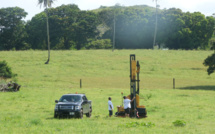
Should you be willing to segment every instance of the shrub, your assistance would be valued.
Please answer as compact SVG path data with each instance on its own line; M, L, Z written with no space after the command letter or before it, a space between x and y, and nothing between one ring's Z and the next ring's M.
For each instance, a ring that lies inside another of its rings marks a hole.
M35 125L42 125L42 121L39 119L32 119L30 122L30 124Z
M0 61L0 77L5 78L3 79L12 78L16 76L17 76L17 74L13 74L11 68L8 66L6 61L4 60L5 61Z
M86 47L86 49L110 49L112 47L111 42L111 40L109 39L100 39L102 40L98 40L92 41L89 43L88 44Z
M178 127L182 127L186 125L186 122L181 120L175 120L177 121L173 122L173 125Z

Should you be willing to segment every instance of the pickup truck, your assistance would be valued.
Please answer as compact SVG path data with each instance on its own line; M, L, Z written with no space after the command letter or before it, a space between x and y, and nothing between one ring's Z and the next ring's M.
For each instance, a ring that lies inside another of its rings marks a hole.
M64 94L59 100L55 100L56 106L55 104L54 114L54 118L67 116L68 117L74 117L83 118L83 114L86 114L87 117L91 117L92 109L91 101L86 99L88 98L84 95L86 94Z

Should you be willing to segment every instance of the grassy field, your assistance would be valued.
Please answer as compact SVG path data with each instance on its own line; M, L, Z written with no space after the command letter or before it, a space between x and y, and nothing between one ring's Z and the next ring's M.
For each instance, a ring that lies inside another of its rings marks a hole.
M128 134L132 133L157 134L170 134L175 133L182 134L188 134L192 133L197 134L210 134L215 133L215 116L214 112L215 108L215 74L208 76L206 70L202 63L205 58L213 53L213 51L199 51L147 50L117 50L113 52L110 50L83 50L79 51L51 51L51 60L49 65L44 64L47 59L47 51L0 51L0 60L6 60L11 67L13 72L18 74L18 83L22 86L19 92L11 93L0 93L0 133L82 133L92 134L109 133L121 133ZM114 106L114 114L116 111L116 106L122 104L121 91L126 95L130 93L129 86L129 54L136 54L136 59L140 61L141 70L140 71L140 104L145 105L148 112L148 117L143 119L108 117L107 99L111 95ZM55 100L60 98L64 94L76 92L86 94L89 100L92 100L93 108L92 118L75 119L53 119ZM178 120L184 121L186 126L174 126L173 122ZM176 89L173 89L173 78L175 78L176 85ZM82 89L79 88L80 79L82 79Z

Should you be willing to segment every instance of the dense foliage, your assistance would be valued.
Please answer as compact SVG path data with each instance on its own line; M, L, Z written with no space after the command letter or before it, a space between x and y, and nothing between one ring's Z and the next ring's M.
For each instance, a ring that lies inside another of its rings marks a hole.
M5 79L14 77L18 74L13 74L11 68L8 66L6 61L0 61L0 77L5 78Z
M95 38L98 34L97 28L98 22L97 16L94 12L88 11L82 11L75 5L62 5L62 6L55 8L53 8L49 9L50 34L51 46L52 49L80 49L84 47L88 43L88 39L93 38ZM45 17L45 13L43 12L39 14L38 14L34 17L32 19L26 26L28 35L29 35L29 43L32 44L32 48L35 49L45 49L46 45L46 32L45 28L46 24Z
M25 30L25 22L21 20L28 14L24 11L24 10L18 7L13 7L15 8L8 7L10 8L4 8L0 9L0 50L4 50L19 49L25 48L28 49L28 48L26 44L27 34Z
M156 44L160 45L163 44L167 47L171 49L192 49L203 48L208 47L208 43L213 34L213 29L215 25L215 19L212 17L206 17L199 12L192 13L186 12L188 13L184 13L179 9L172 8L167 10L159 10L158 15L158 24L157 39ZM115 12L116 30L116 48L152 48L153 37L155 22L155 18L154 9L147 7L129 7L124 9L120 8L108 9L103 10L99 13L104 22L110 29L104 34L103 38L111 38L113 33L113 12ZM107 22L106 19L110 19Z
M64 5L54 8L49 8L48 12L49 16L50 38L51 43L50 44L51 49L109 49L115 40L115 48L120 49L153 48L153 42L155 23L155 8L147 6L141 6L125 7L117 5L112 7L100 7L99 9L90 11L81 11L77 5L68 5ZM209 48L209 41L214 33L215 19L212 17L206 17L199 12L190 13L188 12L184 13L179 9L172 8L170 9L158 10L158 23L156 43L157 45L167 47L170 49L202 49ZM46 13L45 12L46 10L34 16L30 21L25 22L21 20L28 14L24 10L17 7L13 8L4 8L0 9L0 50L9 50L14 49L18 50L27 49L47 49Z
M215 53L213 54L210 56L209 56L205 59L203 64L206 66L208 66L208 70L207 68L208 75L212 74L215 70Z

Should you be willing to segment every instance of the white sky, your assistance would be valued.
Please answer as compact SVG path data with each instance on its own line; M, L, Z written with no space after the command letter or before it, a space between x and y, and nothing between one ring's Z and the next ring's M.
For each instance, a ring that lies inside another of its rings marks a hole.
M211 16L214 12L215 14L215 0L158 0L158 4L160 5L160 9L164 9L164 8L168 9L173 7L182 9L183 12L188 12L186 11L193 12L200 12L206 15L207 16ZM155 2L152 1L154 0L56 0L52 6L52 7L56 7L61 5L64 4L76 4L82 10L87 10L96 9L100 7L101 5L104 6L112 6L116 4L117 3L124 6L139 5L147 5L155 7ZM24 9L28 14L25 20L30 20L34 15L39 13L43 11L44 9L45 8L39 6L38 4L38 0L0 0L0 8L13 7L17 6Z

